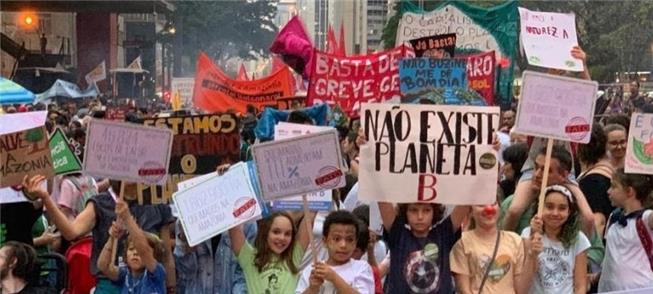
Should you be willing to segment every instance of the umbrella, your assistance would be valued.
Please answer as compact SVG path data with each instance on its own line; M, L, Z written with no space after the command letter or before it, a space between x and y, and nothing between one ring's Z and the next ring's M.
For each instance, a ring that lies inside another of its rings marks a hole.
M0 77L0 105L9 104L17 104L34 103L35 95L31 92L18 84L10 80Z

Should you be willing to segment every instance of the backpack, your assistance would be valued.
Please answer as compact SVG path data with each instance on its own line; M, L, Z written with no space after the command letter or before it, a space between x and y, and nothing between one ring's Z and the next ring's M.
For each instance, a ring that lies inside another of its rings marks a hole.
M89 176L85 176L86 182L80 182L78 178L74 177L69 177L66 179L70 180L77 190L81 192L81 196L78 202L75 207L76 213L80 213L85 207L88 200L93 196L98 194L98 192L94 185L93 178Z

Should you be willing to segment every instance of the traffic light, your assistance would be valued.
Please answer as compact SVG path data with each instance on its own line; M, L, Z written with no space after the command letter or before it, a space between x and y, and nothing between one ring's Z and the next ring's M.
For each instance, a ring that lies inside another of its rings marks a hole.
M19 17L17 22L19 26L23 29L28 30L32 30L38 27L38 19L37 14L33 12L26 11L24 12L19 13Z

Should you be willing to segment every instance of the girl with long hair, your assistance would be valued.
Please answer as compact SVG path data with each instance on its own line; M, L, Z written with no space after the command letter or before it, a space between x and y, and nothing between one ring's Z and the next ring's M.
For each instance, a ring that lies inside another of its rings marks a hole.
M526 228L522 233L522 237L526 238L533 233L542 233L543 251L538 255L539 267L530 293L587 293L587 257L586 252L590 245L590 241L580 229L581 225L578 206L574 196L564 185L553 185L546 188L543 210L541 216L537 215L531 220L531 226Z
M253 246L247 241L243 232L242 226L238 226L229 230L231 241L231 246L243 271L247 285L248 293L294 293L298 280L298 267L309 243L311 233L307 226L311 227L315 214L311 213L304 216L298 228L294 225L292 217L287 212L276 212L268 217L258 222L258 232Z

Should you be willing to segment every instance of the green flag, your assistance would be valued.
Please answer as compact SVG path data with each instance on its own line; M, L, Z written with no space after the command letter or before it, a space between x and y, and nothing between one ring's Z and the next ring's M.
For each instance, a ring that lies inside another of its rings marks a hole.
M49 139L49 146L51 153L55 174L60 175L78 172L82 170L81 162L70 147L66 137L61 129L56 129L56 130Z

